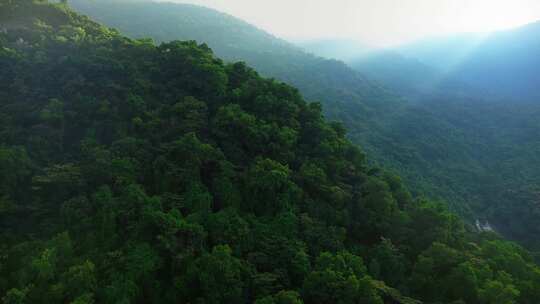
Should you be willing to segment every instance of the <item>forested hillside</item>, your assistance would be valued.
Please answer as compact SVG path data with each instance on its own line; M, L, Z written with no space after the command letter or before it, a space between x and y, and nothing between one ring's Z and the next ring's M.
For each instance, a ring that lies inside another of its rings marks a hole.
M540 107L535 103L515 105L470 98L450 98L439 95L428 101L416 103L393 115L379 125L379 136L375 134L367 138L375 148L370 151L370 155L387 168L392 168L398 171L412 188L421 190L433 197L442 197L463 214L490 221L492 225L498 232L535 250L539 249L538 224L540 217L539 209L540 161L540 144L538 140ZM470 207L473 213L460 207ZM352 137L357 142L365 140Z
M97 19L110 26L117 27L122 31L133 37L151 37L159 41L170 41L175 39L194 40L206 43L214 49L218 55L229 60L239 60L247 62L265 75L273 77L296 86L308 100L319 101L323 104L326 116L333 120L341 121L349 131L349 135L357 143L361 143L366 151L380 162L388 163L386 155L400 152L385 143L391 135L386 134L386 124L391 120L391 116L407 107L407 103L396 95L368 80L341 62L316 57L265 33L250 25L228 15L203 7L184 4L162 3L153 3L146 1L129 1L123 0L105 1L71 0L72 4L76 10ZM462 199L456 204L451 200L453 210L458 210L463 214L471 214L469 207ZM428 191L430 195L442 197L442 193L421 187L417 182L417 195Z
M133 38L151 38L158 42L165 42L173 40L195 40L209 45L220 58L230 62L243 61L257 69L262 75L278 79L299 88L304 96L310 100L317 101L330 105L343 102L358 109L354 115L361 115L363 121L378 113L384 112L400 103L396 96L387 91L375 82L371 81L342 62L320 58L307 53L300 48L273 36L243 21L229 15L204 7L186 4L162 2L158 3L145 0L72 0L71 4L76 10L120 31Z
M124 32L133 37L152 37L159 42L177 39L192 39L208 43L218 55L229 60L244 60L264 74L295 85L308 100L322 101L327 118L342 122L349 131L349 138L363 146L371 161L398 172L411 187L414 196L424 195L446 201L450 208L473 222L477 218L490 221L499 232L531 248L540 249L536 223L540 220L538 189L540 160L540 145L535 135L540 133L540 125L536 118L540 108L536 102L522 102L519 106L504 103L508 100L495 93L468 83L464 79L444 73L477 46L482 37L466 35L420 43L356 60L352 60L348 63L362 74L354 73L341 62L314 57L231 16L197 6L167 3L127 2L123 0L106 1L71 0L76 9ZM329 56L338 52L335 48L350 48L354 50L341 50L343 56L353 57L350 53L358 50L359 46L341 41L322 41L328 45L321 50L322 46L315 42L305 47L321 55ZM376 82L383 84L388 90L378 86Z
M535 303L540 296L540 271L527 251L490 233L472 233L441 205L413 199L397 177L369 166L363 153L346 139L344 127L324 121L320 104L305 102L297 90L283 83L263 78L243 63L224 64L206 45L177 41L156 45L147 40L131 40L71 11L66 5L28 0L0 0L0 220L0 296L3 303L419 303Z
M314 56L291 44L270 35L245 22L226 14L204 7L186 4L161 2L157 3L144 0L71 0L71 5L78 11L119 30L133 38L149 37L158 42L166 42L174 40L194 40L209 45L219 57L229 62L242 61L248 63L264 76L275 78L298 88L304 97L311 101L321 102L324 106L325 115L330 119L342 122L354 137L361 140L356 143L362 143L368 152L374 151L367 138L373 134L379 134L378 123L384 121L386 116L405 105L401 98L355 71L342 62Z
M352 140L368 144L370 154L383 166L397 170L409 184L433 197L443 197L464 214L490 220L499 232L536 250L540 247L536 222L540 221L538 206L540 181L539 143L540 125L537 118L540 106L537 99L525 97L535 95L538 77L534 75L539 65L532 51L540 46L537 23L517 29L491 34L464 34L426 40L383 51L375 51L368 54L357 53L357 58L340 56L338 51L316 53L331 58L341 58L358 71L406 98L409 102L393 114L377 122L378 132L368 133ZM342 46L341 54L355 51L357 46L338 44L326 47L329 51ZM460 206L471 206L472 213Z
M450 201L461 201L472 207L478 217L489 219L499 232L536 250L540 247L537 226L539 218L540 161L539 122L540 105L536 98L526 99L537 90L525 84L535 82L534 70L540 65L530 52L539 46L540 40L537 35L531 35L537 25L533 24L519 29L482 36L466 35L430 40L352 60L349 64L369 77L378 81L412 101L400 114L392 118L381 132L391 138L386 144L381 143L375 146L374 156L386 155L380 159L387 167L398 169L408 182L417 187L422 183L429 192L440 195ZM513 93L503 92L505 85L520 82L523 88L514 89ZM408 158L400 151L399 147L408 149ZM512 76L512 81L502 80ZM396 149L387 149L393 144Z

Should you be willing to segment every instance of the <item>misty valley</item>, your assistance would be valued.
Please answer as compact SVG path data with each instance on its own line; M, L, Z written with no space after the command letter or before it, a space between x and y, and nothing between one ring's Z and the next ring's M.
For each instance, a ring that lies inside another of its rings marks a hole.
M540 21L484 33L464 32L422 38L379 48L350 39L320 37L307 40L284 39L242 19L216 9L194 4L144 0L0 0L0 304L46 303L187 303L328 304L539 304L540 298L540 56ZM214 1L232 9L243 0Z

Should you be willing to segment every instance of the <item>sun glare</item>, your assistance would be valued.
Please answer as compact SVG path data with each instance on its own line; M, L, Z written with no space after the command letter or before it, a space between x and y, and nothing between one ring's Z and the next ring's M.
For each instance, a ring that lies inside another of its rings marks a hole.
M457 16L456 25L462 31L473 32L485 32L510 28L522 25L530 21L534 14L528 5L517 5L511 1L503 0L468 0L464 1L455 1L462 5Z

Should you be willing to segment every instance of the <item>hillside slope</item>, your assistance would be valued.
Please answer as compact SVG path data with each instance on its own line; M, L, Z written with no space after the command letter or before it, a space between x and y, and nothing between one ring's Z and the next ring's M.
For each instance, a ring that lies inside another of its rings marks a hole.
M296 86L308 100L322 101L327 118L344 122L351 140L362 145L372 161L398 172L412 188L415 196L426 196L443 200L455 211L466 217L472 223L476 218L489 219L501 233L532 248L540 248L534 223L538 221L537 212L526 212L536 207L535 191L539 175L533 168L540 165L536 156L539 146L534 140L534 132L540 128L528 113L538 112L533 104L524 104L520 109L504 105L504 99L446 75L441 68L434 68L411 57L407 58L395 52L379 54L358 65L350 64L362 73L355 73L341 62L317 58L242 21L210 9L191 5L126 1L72 0L72 4L80 11L96 18L108 25L116 26L133 37L149 36L159 41L179 39L195 39L208 44L226 59L247 61L265 75L271 76ZM476 41L474 36L452 38L445 44L438 42L432 45L441 45L441 51L458 50L455 45L472 46ZM368 79L375 79L392 90L388 91ZM445 59L449 61L462 57L459 52ZM407 97L408 101L398 97L391 91Z
M385 124L391 119L389 117L407 106L406 102L387 90L376 85L341 62L319 58L308 54L293 46L275 38L237 19L210 9L192 5L165 3L153 3L146 1L127 2L122 0L108 1L72 0L72 4L78 11L96 18L110 26L119 26L121 31L127 33L133 37L141 37L148 35L159 41L167 41L177 39L193 39L206 43L216 50L217 55L228 59L245 61L264 74L296 86L309 101L320 101L323 105L326 116L331 119L341 121L349 131L350 137L362 145L367 152L379 161L386 162L384 148L379 145L387 137ZM466 204L462 202L451 207L463 213L470 213ZM440 196L439 193L431 192L430 195ZM416 194L422 194L427 189L423 189ZM253 43L250 39L255 39L258 43Z
M526 97L535 94L534 76L525 70L536 71L540 65L533 55L539 38L531 33L539 26L532 24L519 29L493 34L489 36L462 35L425 41L351 61L349 65L413 101L380 132L390 138L386 144L396 149L386 149L381 142L373 155L386 155L382 162L391 168L396 168L416 188L418 182L450 201L462 200L474 209L477 216L487 218L494 223L498 231L533 248L540 248L539 232L535 223L539 221L538 192L540 185L539 139L540 125L536 116L540 111L538 99ZM513 93L505 86L519 81L519 92ZM409 157L405 158L406 153L393 152L399 147L407 149Z
M262 77L242 63L225 64L204 45L175 41L157 46L145 40L130 40L73 12L63 4L51 5L44 1L0 0L0 82L0 226L0 296L5 303L342 303L346 304L381 303L418 304L417 298L427 302L496 303L501 298L514 303L532 304L540 297L540 271L527 251L490 233L467 233L462 222L438 204L412 199L397 177L368 167L364 155L346 139L343 127L324 121L319 104L306 103L295 88Z
M389 103L398 103L397 97L339 61L323 59L307 53L300 48L273 36L243 21L229 15L204 7L187 4L162 2L158 3L141 0L132 1L128 0L72 0L71 5L78 11L119 30L132 38L150 37L159 43L174 40L195 40L209 45L217 55L227 61L243 61L257 69L262 75L275 78L297 87L307 99L330 105L340 102L354 104L360 109L359 113L366 119L371 114L393 106Z

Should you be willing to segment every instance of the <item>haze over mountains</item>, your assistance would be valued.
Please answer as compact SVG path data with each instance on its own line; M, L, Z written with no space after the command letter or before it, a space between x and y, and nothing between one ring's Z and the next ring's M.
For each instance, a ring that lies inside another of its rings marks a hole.
M323 40L315 39L317 40L298 41L296 43L309 53L311 53L321 57L334 59L346 62L357 59L366 55L373 51L372 48L354 40L338 39L321 39Z
M349 63L362 62L369 66L371 59L380 61L373 65L379 65L385 56L392 54L394 58L386 57L392 64L403 65L406 61L409 67L395 67L395 71L402 71L407 74L413 69L414 61L418 63L417 71L430 72L426 71L426 65L432 69L431 73L437 70L440 74L438 78L454 80L458 80L466 84L507 99L526 101L540 98L539 92L535 89L540 83L540 74L536 68L540 61L533 53L540 48L540 40L538 36L540 25L540 21L513 29L488 33L455 34L450 36L427 39L403 45L384 51L375 50L367 54L359 53L355 59L341 54L358 48L353 44L340 45L339 51L325 53L312 49L315 53L328 58L335 58Z

